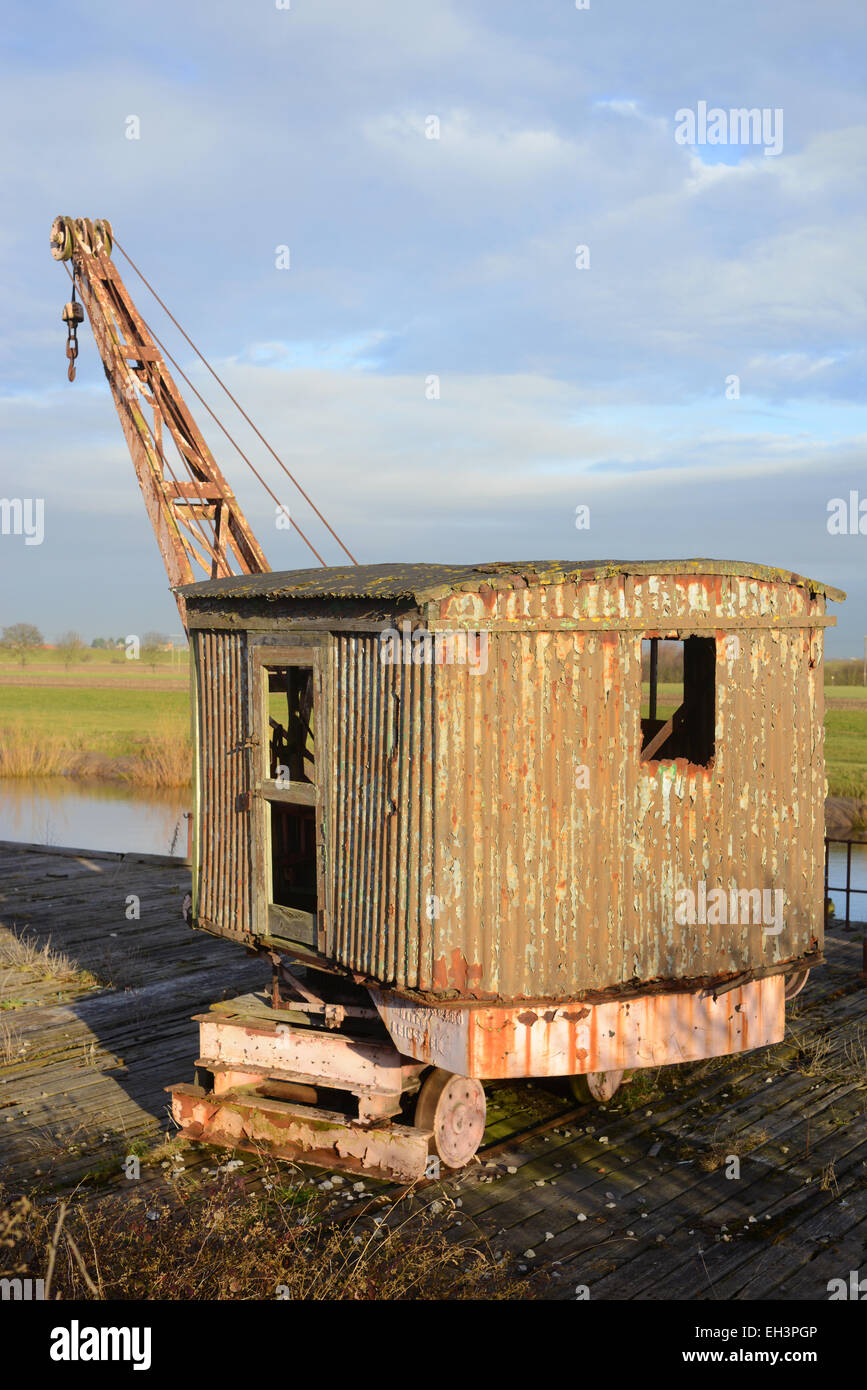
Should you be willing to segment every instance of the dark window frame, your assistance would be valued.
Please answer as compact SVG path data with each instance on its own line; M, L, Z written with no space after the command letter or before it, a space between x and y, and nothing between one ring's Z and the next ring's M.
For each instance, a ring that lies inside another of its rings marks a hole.
M640 759L643 764L664 763L684 759L692 766L708 768L713 765L716 743L716 638L711 636L685 633L672 636L649 635L641 638L639 669L641 747ZM683 701L672 716L665 720L658 717L658 650L660 641L679 642L683 649ZM646 640L650 645L650 693L647 719L643 718L643 644Z

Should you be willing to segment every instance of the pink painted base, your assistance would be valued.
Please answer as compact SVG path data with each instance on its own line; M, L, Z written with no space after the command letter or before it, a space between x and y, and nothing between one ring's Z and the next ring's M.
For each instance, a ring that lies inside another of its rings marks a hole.
M672 1064L742 1052L781 1041L784 1035L784 975L749 982L715 998L709 993L650 994L630 999L592 1004L439 1006L411 1003L393 992L371 988L369 992L398 1051L405 1056L480 1080L584 1074Z

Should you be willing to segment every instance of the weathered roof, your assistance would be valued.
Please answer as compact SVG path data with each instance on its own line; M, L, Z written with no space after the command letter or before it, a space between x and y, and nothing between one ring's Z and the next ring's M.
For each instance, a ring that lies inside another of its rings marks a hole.
M420 603L460 590L474 590L482 583L496 581L498 587L508 587L511 575L530 585L599 578L618 573L642 575L725 575L803 586L837 601L845 599L845 592L786 570L747 562L695 558L682 560L636 561L615 560L525 561L496 562L468 565L405 563L326 567L230 577L178 587L185 599L229 597L234 598L353 598L408 599Z

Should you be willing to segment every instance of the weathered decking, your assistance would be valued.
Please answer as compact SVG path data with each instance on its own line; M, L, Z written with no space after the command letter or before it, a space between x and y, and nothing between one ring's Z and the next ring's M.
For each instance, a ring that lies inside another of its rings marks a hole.
M261 962L222 941L191 931L182 920L182 897L189 889L189 868L182 862L151 856L53 853L11 848L0 844L0 1042L8 1031L7 1056L20 1046L25 1051L0 1073L0 1172L7 1182L73 1182L139 1137L156 1139L169 1124L166 1083L192 1079L198 1029L189 1016L216 1000L257 987L269 974ZM3 959L2 939L25 928L32 939L70 957L75 966L111 983L111 988L84 989L73 979L40 978L32 968L19 968ZM140 917L127 919L137 897Z
M462 1206L442 1219L477 1223L495 1250L513 1250L528 1267L549 1269L551 1297L576 1297L576 1285L586 1285L593 1299L827 1298L827 1282L864 1267L867 1238L867 1022L861 968L861 931L829 933L827 960L792 1007L787 1043L736 1058L638 1075L609 1106L575 1107L560 1081L489 1084L489 1125L480 1162L443 1186ZM121 1186L120 1161L135 1139L157 1141L169 1124L166 1084L190 1078L198 1034L190 1016L216 1000L259 988L266 980L265 967L232 945L188 931L180 916L190 874L183 863L153 858L39 850L0 843L0 1092L0 1179L13 1190L68 1188L90 1174ZM11 934L22 930L111 985L96 989L73 977L46 978L15 949ZM187 1170L215 1162L214 1154L191 1150ZM740 1178L726 1177L726 1154L740 1157ZM439 1183L418 1194L425 1202L442 1194ZM140 902L140 918L126 916L133 894ZM255 1162L245 1160L252 1186L257 1182ZM163 1182L158 1170L142 1182ZM335 1215L346 1198L334 1195Z

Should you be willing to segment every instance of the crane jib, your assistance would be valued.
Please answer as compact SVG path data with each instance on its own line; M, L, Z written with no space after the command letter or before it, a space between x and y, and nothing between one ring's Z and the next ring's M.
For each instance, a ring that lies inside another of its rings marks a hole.
M62 314L68 330L69 379L73 381L78 347L76 333L86 311L106 373L146 507L172 588L204 579L267 572L270 568L256 537L167 368L162 351L135 306L111 257L114 243L109 221L58 217L51 228L51 250L55 260L72 263L73 295ZM183 596L176 594L181 617L186 621Z

